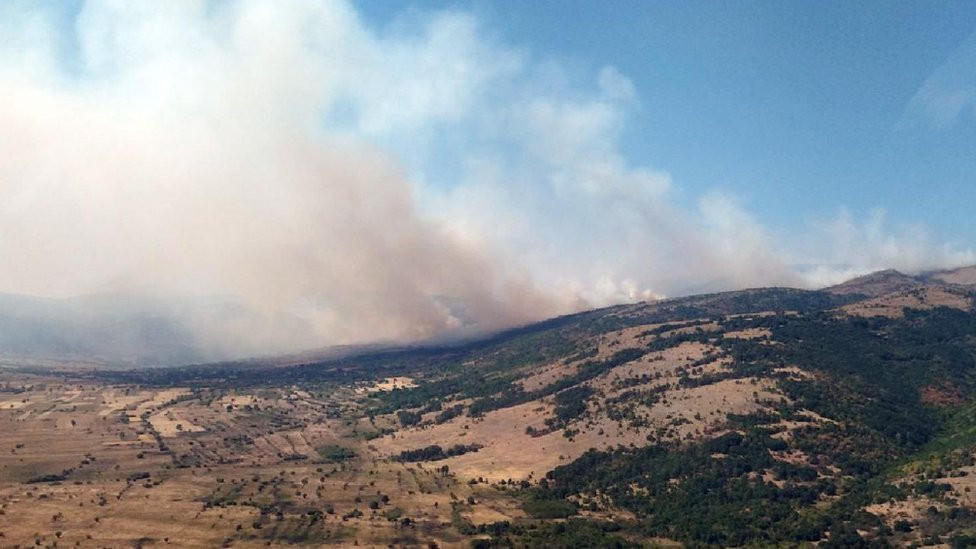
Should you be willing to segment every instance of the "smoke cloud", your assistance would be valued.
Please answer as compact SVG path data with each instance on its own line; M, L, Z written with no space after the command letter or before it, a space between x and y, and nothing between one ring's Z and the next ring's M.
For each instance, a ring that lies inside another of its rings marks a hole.
M145 2L87 1L79 9L10 1L0 10L0 292L62 297L96 293L235 304L218 310L194 307L174 312L201 341L224 355L276 352L343 343L385 340L404 341L488 331L592 306L692 292L774 284L808 286L903 261L910 269L974 262L972 251L934 245L915 231L887 236L877 218L861 226L844 211L799 252L786 248L732 197L714 191L692 208L680 207L667 172L630 164L618 149L627 114L639 106L638 94L626 76L609 66L587 75L497 41L469 13L422 13L380 30L369 28L344 1ZM836 246L856 238L860 247Z

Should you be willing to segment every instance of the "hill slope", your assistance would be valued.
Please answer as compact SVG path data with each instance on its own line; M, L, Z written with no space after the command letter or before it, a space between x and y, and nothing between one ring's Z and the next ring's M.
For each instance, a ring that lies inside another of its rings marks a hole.
M493 488L450 503L452 536L430 533L442 545L477 538L483 546L627 546L667 540L695 545L784 545L814 543L839 546L947 543L963 546L976 537L976 430L976 316L973 290L930 274L918 278L885 271L823 291L768 288L619 306L558 318L464 345L380 350L294 365L250 363L96 373L88 380L114 387L189 388L166 409L185 426L161 436L177 467L239 468L231 458L284 467L308 453L304 450L270 453L261 449L275 440L321 440L325 431L363 458L362 476L385 467L416 476L417 472ZM301 515L309 506L248 495L242 476L235 504ZM490 513L475 503L487 493L493 502ZM441 480L420 489L437 495Z

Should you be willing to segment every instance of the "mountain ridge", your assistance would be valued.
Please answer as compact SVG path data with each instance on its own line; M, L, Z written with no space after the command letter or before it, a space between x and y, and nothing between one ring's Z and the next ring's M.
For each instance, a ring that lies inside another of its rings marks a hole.
M385 350L462 345L472 341L488 340L581 315L593 314L618 307L644 307L648 304L667 310L690 308L712 301L752 298L774 290L801 292L824 292L847 299L874 297L927 285L961 287L976 285L976 266L911 275L889 269L875 272L820 290L804 290L793 288L747 288L624 304L583 311L483 335L470 335L456 339L437 338L411 343L378 343L330 347L283 354L272 353L256 358L220 356L226 352L203 348L197 338L180 319L189 314L218 318L230 314L226 309L233 306L230 301L209 299L202 303L184 301L140 300L123 296L122 302L110 295L103 295L64 299L48 299L0 293L0 323L5 328L0 334L0 359L9 363L28 364L34 361L70 366L74 363L105 368L118 368L225 362L238 365L273 362L288 365Z

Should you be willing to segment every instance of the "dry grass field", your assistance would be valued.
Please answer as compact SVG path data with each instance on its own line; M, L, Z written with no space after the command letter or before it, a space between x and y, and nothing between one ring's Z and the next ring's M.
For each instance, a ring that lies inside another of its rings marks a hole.
M160 391L68 381L63 378L3 373L0 417L0 547L58 546L63 547L263 547L307 542L372 547L407 545L469 546L456 529L458 521L493 522L523 516L516 499L484 482L471 483L438 467L379 459L366 440L378 425L351 413L352 420L335 418L343 407L355 408L354 388L338 389L329 398L289 389L263 389L256 394L172 389Z
M71 374L45 375L0 371L0 546L152 547L261 547L304 543L367 547L412 546L467 547L477 525L527 520L518 487L537 482L551 469L570 462L591 448L641 447L652 441L683 441L714 435L729 414L762 410L763 402L782 398L771 379L729 379L697 386L680 386L681 376L695 378L727 372L729 362L716 347L696 342L684 342L623 363L582 384L594 393L585 416L568 428L545 430L556 406L551 396L469 417L465 414L435 424L432 412L419 425L402 426L396 414L367 413L379 394L418 386L413 378L398 376L367 383L239 388L146 387L98 382ZM646 331L658 329L665 337L692 333L694 329L651 325L605 334L595 341L598 358L653 341ZM531 390L545 387L577 372L583 359L527 369L521 385ZM443 459L414 461L397 459L401 452L436 445L445 446L476 445L479 450ZM667 392L661 400L628 406L625 418L611 419L607 412L621 395L634 389ZM445 407L471 404L465 399L445 403ZM728 337L763 337L759 331ZM702 330L714 331L719 325L709 322Z

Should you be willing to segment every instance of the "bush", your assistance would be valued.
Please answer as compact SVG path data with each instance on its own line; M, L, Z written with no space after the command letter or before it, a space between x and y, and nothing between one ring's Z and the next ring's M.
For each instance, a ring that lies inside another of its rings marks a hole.
M422 418L421 414L408 411L404 410L399 410L396 415L402 426L406 427L418 424Z
M330 444L319 448L317 450L322 459L332 462L340 462L355 458L357 456L356 452L348 448L342 446Z
M522 506L524 511L532 517L542 519L556 519L567 518L576 514L578 509L574 503L564 500L545 500L532 498L524 502Z

